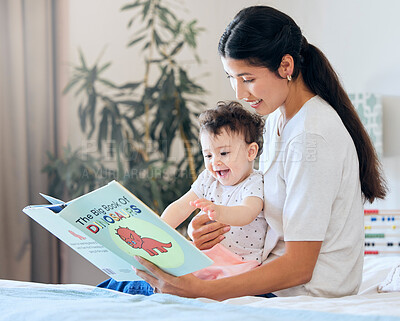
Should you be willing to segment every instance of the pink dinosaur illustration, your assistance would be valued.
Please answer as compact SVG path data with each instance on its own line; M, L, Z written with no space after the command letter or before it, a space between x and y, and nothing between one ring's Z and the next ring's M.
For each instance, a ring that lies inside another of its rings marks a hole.
M165 253L169 251L165 248L172 248L172 242L167 243L163 243L153 239L144 237L143 238L132 230L126 227L120 227L116 230L116 234L125 242L130 246L136 249L143 249L151 256L160 255L154 250L157 249L161 253Z

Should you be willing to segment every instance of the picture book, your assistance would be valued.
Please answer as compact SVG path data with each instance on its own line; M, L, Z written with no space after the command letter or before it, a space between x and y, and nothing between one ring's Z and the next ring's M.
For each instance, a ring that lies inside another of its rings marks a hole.
M152 262L165 271L176 276L188 274L211 265L213 261L204 254L178 232L167 224L155 213L135 196L116 181L112 181L107 185L66 203L60 200L42 194L52 205L33 205L25 207L22 211L25 213L73 249L111 277L118 281L124 281L139 280L132 267L145 270L133 257L140 256Z

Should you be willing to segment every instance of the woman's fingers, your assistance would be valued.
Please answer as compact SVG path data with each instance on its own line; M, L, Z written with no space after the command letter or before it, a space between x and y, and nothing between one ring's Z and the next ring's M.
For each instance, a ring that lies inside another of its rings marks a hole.
M202 281L191 274L183 275L185 276L176 277L165 272L152 263L143 258L135 256L136 260L149 271L149 273L139 270L135 269L138 276L150 284L153 288L155 293L166 293L173 294L181 296L190 297L196 297L200 294L196 292L196 288L197 290L201 289L197 286ZM152 275L148 274L151 273Z
M222 241L225 237L223 234L229 231L230 227L224 225L216 222L208 224L210 225L214 224L220 227L215 230L211 225L212 229L207 225L203 230L193 230L193 242L198 249L202 250L209 249L218 243ZM207 233L204 232L207 231ZM212 230L210 231L207 230Z
M193 218L193 219L191 223L193 230L197 230L203 226L211 222L209 218L208 219L208 215L204 214L200 214Z
M218 231L216 231L212 233L203 238L193 241L196 247L201 250L205 250L210 249L214 246L222 241L225 237L225 236L218 234L217 235ZM212 238L208 240L206 237L212 237Z
M149 283L153 288L156 288L162 292L162 285L165 281L169 282L173 282L175 277L163 271L158 267L149 261L141 257L135 255L135 259L151 273L152 274L150 274L145 271L140 270L136 269L136 274L145 281Z
M192 221L189 227L188 231L196 247L202 250L209 249L221 241L226 237L222 235L230 230L230 226L217 222L211 220L205 212L196 216Z
M151 285L153 288L154 290L157 286L158 280L153 276L144 271L134 268L137 275L138 276Z

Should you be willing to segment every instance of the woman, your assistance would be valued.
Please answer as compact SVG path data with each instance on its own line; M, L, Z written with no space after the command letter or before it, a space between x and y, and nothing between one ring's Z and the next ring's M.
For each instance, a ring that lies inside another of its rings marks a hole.
M371 142L337 76L325 56L302 36L300 29L290 17L272 8L264 6L255 6L241 10L226 29L220 40L219 53L225 70L238 99L247 101L260 115L269 115L266 122L264 139L265 149L260 162L260 168L264 173L264 209L268 227L264 253L265 264L251 271L237 276L211 281L200 280L191 275L176 277L169 275L139 257L138 261L151 271L153 276L137 270L139 276L149 282L156 292L169 293L189 297L207 297L219 300L240 296L270 293L280 296L307 295L333 297L355 294L360 286L363 262L363 202L386 197L386 188L379 162ZM204 214L192 221L194 243L201 249L209 248L220 241L228 228L218 223L211 223Z

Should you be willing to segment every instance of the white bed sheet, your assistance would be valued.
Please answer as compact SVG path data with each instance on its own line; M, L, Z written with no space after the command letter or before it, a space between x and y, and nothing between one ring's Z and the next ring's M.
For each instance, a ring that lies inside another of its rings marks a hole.
M400 292L384 293L378 293L377 287L386 277L392 268L400 264L400 256L393 257L391 256L385 257L367 256L364 263L363 280L358 295L349 296L340 298L320 298L307 296L287 297L272 298L268 299L250 296L222 301L227 304L241 305L299 310L310 310L334 313L344 313L362 315L381 315L400 316ZM205 302L212 301L207 299L199 299Z
M366 257L364 267L363 281L359 294L340 298L320 298L304 296L292 297L280 297L268 299L250 296L226 300L221 302L227 306L236 306L272 309L282 309L282 311L295 310L302 310L340 314L344 315L364 316L394 316L389 320L400 320L400 292L384 293L378 293L377 288L378 284L383 281L394 266L400 264L400 256L398 257ZM64 284L60 285L6 280L0 280L0 287L12 289L26 288L48 289L51 291L56 289L84 291L91 291L94 287L86 285L72 284ZM203 298L197 299L199 304L210 303L215 303L215 301ZM117 296L125 297L130 295L118 292ZM173 297L167 299L173 301ZM156 301L159 299L152 299Z

